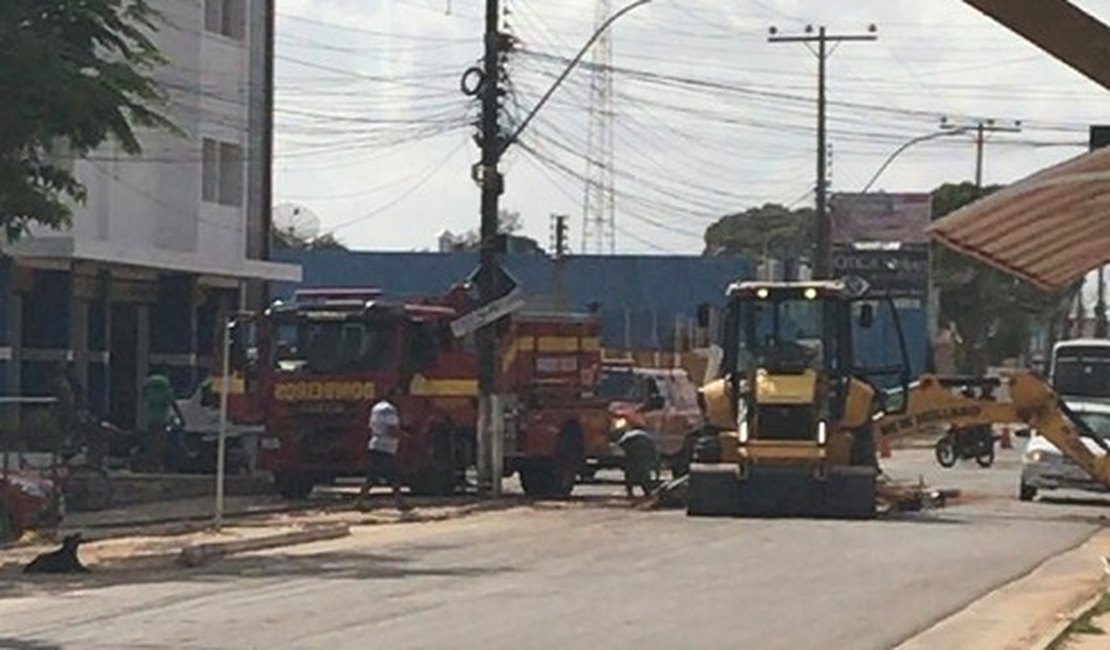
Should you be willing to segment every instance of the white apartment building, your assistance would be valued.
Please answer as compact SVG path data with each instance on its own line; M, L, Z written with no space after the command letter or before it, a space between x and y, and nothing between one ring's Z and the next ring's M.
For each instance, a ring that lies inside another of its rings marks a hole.
M299 282L300 266L269 262L269 111L267 30L272 28L273 0L152 0L162 17L161 28L153 37L168 63L153 73L169 102L161 109L183 133L138 130L144 153L132 158L112 143L73 163L72 172L87 187L88 200L75 209L72 227L62 231L41 228L7 250L0 271L0 309L7 327L0 328L0 381L5 395L44 395L48 365L65 358L88 392L90 406L122 427L133 425L138 385L151 370L168 374L181 394L190 391L207 371L222 313L239 308L247 285L260 281Z

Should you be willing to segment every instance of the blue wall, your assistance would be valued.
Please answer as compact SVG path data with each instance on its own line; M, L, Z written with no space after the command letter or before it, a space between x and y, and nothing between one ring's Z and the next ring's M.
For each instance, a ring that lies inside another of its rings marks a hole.
M694 317L698 305L705 302L722 308L727 286L736 280L753 278L754 268L745 258L728 256L572 256L565 259L564 285L570 309L585 310L592 301L600 304L604 325L603 336L606 346L621 347L625 339L625 309L630 310L632 345L642 348L670 348L675 316ZM478 265L477 253L369 253L325 250L303 251L285 249L274 252L276 261L297 263L303 266L303 287L380 287L389 294L432 295L447 293L453 284L469 276ZM891 365L901 362L893 322L889 309L877 309L875 326L854 342L861 363L868 365ZM522 286L526 294L548 295L553 292L554 261L543 255L505 255L503 264ZM905 335L912 372L918 375L926 369L927 345L926 315L924 309L901 309L898 316ZM289 298L296 287L288 283L273 286L273 297Z
M591 303L598 302L604 325L603 337L608 346L622 346L625 338L625 310L630 310L632 342L637 347L672 346L671 333L676 316L692 318L701 302L723 307L727 287L733 281L752 278L753 268L744 258L729 256L572 256L565 259L564 286L568 307L573 310L586 310ZM478 266L478 255L471 253L369 253L338 251L296 251L286 250L275 251L275 261L299 263L303 269L303 287L379 287L393 295L444 295L456 283L467 278ZM519 282L526 295L545 296L554 293L554 262L543 254L504 255L504 266ZM296 286L288 284L276 284L271 291L275 298L290 297Z

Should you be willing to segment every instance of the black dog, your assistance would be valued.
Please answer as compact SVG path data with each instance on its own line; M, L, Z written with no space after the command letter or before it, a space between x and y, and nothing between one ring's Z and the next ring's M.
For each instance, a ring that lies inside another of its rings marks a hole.
M91 572L80 561L77 554L79 546L83 541L79 532L65 537L61 549L39 555L24 568L24 573L41 573L52 574L75 573L87 573Z

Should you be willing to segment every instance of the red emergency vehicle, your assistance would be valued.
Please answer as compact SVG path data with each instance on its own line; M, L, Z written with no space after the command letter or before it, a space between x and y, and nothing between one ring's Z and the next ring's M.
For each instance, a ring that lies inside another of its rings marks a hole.
M341 476L360 476L364 471L369 411L375 402L386 397L397 406L407 433L398 451L398 469L405 483L418 493L447 494L461 483L466 467L472 463L476 417L477 367L474 356L451 334L450 325L458 311L443 305L402 303L383 299L379 290L312 290L297 292L290 303L277 303L253 322L257 353L232 395L233 417L244 424L254 418L265 425L257 465L273 473L278 490L288 498L304 498L315 484L328 483ZM245 348L248 342L239 337L236 348Z
M478 305L464 284L445 297L399 302L384 299L380 290L322 289L298 291L290 303L275 303L265 314L240 327L232 357L237 373L231 384L230 409L236 423L265 425L257 465L273 473L279 492L290 498L304 498L316 484L363 474L369 412L375 401L387 397L397 405L406 432L398 453L398 468L404 482L419 493L447 494L460 485L474 461L478 412L478 366L472 337L455 338L450 323ZM554 496L569 495L590 449L607 446L610 421L605 403L594 396L601 369L600 322L595 315L555 314L514 315L500 323L500 392L505 398L504 473L520 472L526 494ZM253 338L257 355L247 360L248 338Z

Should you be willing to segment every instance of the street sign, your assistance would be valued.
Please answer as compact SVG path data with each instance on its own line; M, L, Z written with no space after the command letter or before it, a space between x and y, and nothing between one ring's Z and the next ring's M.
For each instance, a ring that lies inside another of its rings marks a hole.
M493 287L493 298L499 299L507 295L520 285L517 281L501 264L496 264L489 270L493 275L492 283ZM487 272L484 268L479 268L469 276L468 281L476 287L480 287Z
M509 315L519 310L525 306L525 300L522 292L518 286L505 295L457 319L451 323L451 328L454 335L460 338Z

